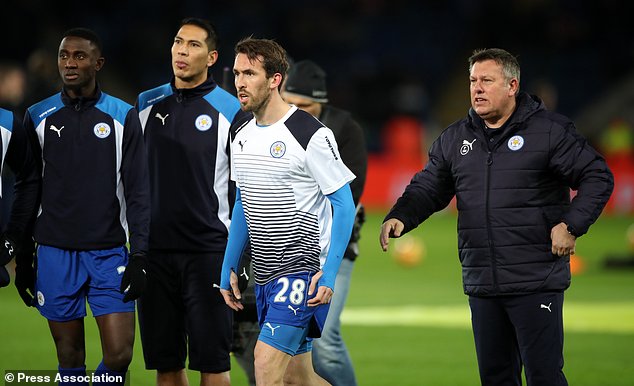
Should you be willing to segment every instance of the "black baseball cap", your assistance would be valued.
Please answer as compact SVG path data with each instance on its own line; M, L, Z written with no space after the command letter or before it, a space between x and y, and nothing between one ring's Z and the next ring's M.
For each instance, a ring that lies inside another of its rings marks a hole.
M323 103L328 102L326 84L326 72L319 66L311 60L304 60L293 63L288 72L284 87L284 91L293 94L310 99L316 102Z

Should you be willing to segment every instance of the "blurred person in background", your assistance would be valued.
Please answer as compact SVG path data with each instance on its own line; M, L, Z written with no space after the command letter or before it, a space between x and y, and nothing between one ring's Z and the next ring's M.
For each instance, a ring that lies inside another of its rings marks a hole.
M400 237L415 228L431 215L447 206L453 197L457 196L459 256L462 265L463 287L469 298L477 357L482 385L521 385L521 372L523 366L528 385L568 385L563 369L563 310L564 292L571 282L570 257L575 251L576 238L581 237L596 220L607 202L613 189L613 177L604 160L576 130L572 121L561 115L548 111L539 98L520 91L520 66L515 57L503 49L475 50L469 60L471 108L467 117L449 126L432 145L426 167L417 173L385 218L380 231L380 245L387 252L390 238ZM570 200L570 188L578 191L574 199Z
M328 104L328 97L326 83L326 72L312 60L303 60L292 64L286 78L281 95L286 102L308 112L333 131L344 164L357 176L350 184L356 211L355 224L335 281L335 289L321 338L313 341L313 365L317 373L334 386L356 386L356 379L351 359L341 333L341 315L348 295L353 267L359 252L360 229L365 221L365 212L360 200L363 192L367 171L367 151L363 129L352 117L351 113Z
M38 170L42 177L41 201L33 235L37 246L35 298L21 294L27 306L34 304L47 320L57 351L59 374L64 377L86 376L84 324L87 301L96 320L101 339L103 358L96 369L95 376L118 376L122 382L106 383L96 382L92 385L124 384L126 372L132 358L135 333L135 301L145 289L145 267L150 210L148 178L142 132L137 113L132 106L103 92L97 81L97 73L105 66L101 41L94 31L84 28L74 28L64 33L58 51L58 71L63 83L62 91L30 107L25 116L24 126L37 158ZM33 255L26 261L17 260L16 272L33 270ZM72 384L63 380L60 385Z
M171 47L173 77L171 82L141 93L138 97L137 104L146 142L150 175L152 213L149 243L148 290L139 302L139 322L146 368L157 370L158 386L188 384L185 362L189 355L189 369L201 372L200 385L230 385L230 356L232 329L232 312L226 305L218 289L223 258L228 236L231 210L235 197L235 186L230 180L229 141L232 124L244 116L237 99L218 85L210 75L210 69L218 60L218 36L215 28L209 21L198 18L187 18L182 20Z

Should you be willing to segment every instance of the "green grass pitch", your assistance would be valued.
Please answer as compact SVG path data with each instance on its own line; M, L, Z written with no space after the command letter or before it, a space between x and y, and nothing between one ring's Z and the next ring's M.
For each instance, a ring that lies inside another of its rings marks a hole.
M360 385L375 386L415 385L452 386L479 384L474 346L470 328L467 298L462 292L457 254L456 220L454 215L443 213L437 214L411 233L425 245L425 255L421 263L413 267L405 267L397 264L390 253L382 253L378 243L378 233L384 212L370 213L362 232L361 255L356 264L347 306L343 316L343 334L352 356ZM564 309L566 330L565 343L565 372L571 385L582 386L617 386L634 385L634 269L606 269L603 265L606 255L624 255L631 252L624 233L634 218L603 216L578 243L577 251L585 263L585 271L573 277L572 287L567 291ZM0 290L0 369L53 370L57 365L53 343L46 322L35 310L25 308L12 285ZM144 370L139 334L131 367L131 386L155 385L154 373ZM98 334L93 317L86 318L87 368L94 369L101 359ZM231 377L234 385L246 385L246 379L235 362ZM198 384L197 374L190 373L190 384Z

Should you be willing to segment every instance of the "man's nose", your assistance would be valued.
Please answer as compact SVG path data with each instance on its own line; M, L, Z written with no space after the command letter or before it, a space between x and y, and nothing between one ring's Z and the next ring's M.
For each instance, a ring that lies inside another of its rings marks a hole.
M183 44L178 48L178 51L177 51L179 55L186 56L188 55L188 50L187 45Z

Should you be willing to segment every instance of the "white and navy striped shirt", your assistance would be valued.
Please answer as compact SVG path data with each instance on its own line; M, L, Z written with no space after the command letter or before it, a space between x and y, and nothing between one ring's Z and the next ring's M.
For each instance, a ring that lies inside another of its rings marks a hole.
M332 131L309 114L292 106L282 119L269 126L258 126L254 118L239 129L232 143L232 178L240 189L250 238L256 284L262 285L283 275L300 272L314 272L320 269L328 253L332 220L332 211L330 203L326 197L354 179L354 175L342 162Z

